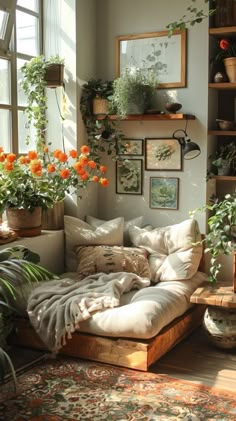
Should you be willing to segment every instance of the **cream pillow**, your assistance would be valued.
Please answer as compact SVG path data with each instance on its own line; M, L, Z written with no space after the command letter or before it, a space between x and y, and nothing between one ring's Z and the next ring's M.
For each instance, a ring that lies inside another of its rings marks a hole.
M101 272L105 273L128 272L134 273L142 277L146 277L150 278L151 274L147 257L148 253L144 250L136 248L113 246L87 246L83 247L81 246L76 248L78 261L78 266L77 270L78 274L84 277L92 274Z
M129 227L134 226L136 226L141 227L143 223L143 216L138 216L140 217L137 217L127 221L124 221L124 245L126 246L130 246L131 244L131 242L129 234ZM96 227L98 227L106 222L112 222L112 220L108 221L102 220L92 216L88 215L87 217L86 215L86 222L87 222L93 226Z
M124 219L120 217L115 219L110 222L108 221L96 228L81 220L81 219L66 215L64 218L65 246L65 265L66 271L76 271L77 267L77 257L74 249L78 246L86 245L123 245L123 241Z
M189 279L197 272L202 254L202 248L201 244L195 246L192 244L201 240L201 237L197 221L192 219L190 219L177 224L159 228L154 228L153 230L141 229L138 227L130 227L129 231L131 240L134 246L143 248L149 252L149 261L151 272L151 277L154 282Z

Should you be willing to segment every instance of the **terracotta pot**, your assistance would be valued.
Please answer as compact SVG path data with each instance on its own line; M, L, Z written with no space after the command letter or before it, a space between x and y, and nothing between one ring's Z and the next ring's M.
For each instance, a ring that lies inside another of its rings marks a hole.
M45 76L45 80L47 83L47 87L54 88L61 86L63 86L64 82L64 64L56 63L52 64L50 64L46 69Z
M224 62L226 73L228 77L230 83L236 83L236 57L230 57L223 60Z
M59 230L64 228L64 201L59 201L54 204L53 207L42 211L42 229L45 230Z
M31 212L27 209L8 208L6 211L7 221L9 227L13 230L21 237L30 237L35 236L41 234L41 224L42 212L41 207L37 207Z

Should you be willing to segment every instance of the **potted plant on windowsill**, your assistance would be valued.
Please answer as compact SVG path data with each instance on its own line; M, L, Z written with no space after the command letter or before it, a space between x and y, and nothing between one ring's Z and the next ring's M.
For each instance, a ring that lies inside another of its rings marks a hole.
M121 118L125 118L128 114L144 114L147 109L150 108L151 102L156 91L157 85L157 80L152 71L144 68L126 67L122 72L120 76L114 80L113 85L112 105L114 109L116 114Z
M87 145L82 145L80 155L76 150L72 150L67 154L58 149L52 152L45 146L42 154L30 150L26 156L21 156L17 159L16 155L12 153L6 155L2 149L0 151L0 213L6 210L8 222L10 227L17 231L18 235L29 236L39 235L41 231L42 218L41 217L41 209L51 208L56 202L64 200L66 193L73 192L81 193L86 187L89 182L97 182L103 186L108 186L108 180L103 176L107 168L103 165L97 165L90 157L90 151ZM38 218L34 223L29 225L30 217L35 216L37 213ZM19 214L23 214L23 220L24 226L19 226L20 218ZM9 217L17 212L17 217L9 221Z
M221 146L220 147L213 155L210 155L209 159L211 159L211 162L213 166L217 168L218 174L219 175L230 175L232 162L236 159L236 146L235 142L231 142Z

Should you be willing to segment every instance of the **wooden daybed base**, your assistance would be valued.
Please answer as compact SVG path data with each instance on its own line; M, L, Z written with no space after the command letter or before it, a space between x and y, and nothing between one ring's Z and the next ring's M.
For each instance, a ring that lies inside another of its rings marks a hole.
M103 337L90 334L75 332L72 337L60 351L61 354L115 365L139 370L143 371L147 371L150 366L174 346L188 335L201 324L203 314L205 309L205 305L195 305L180 317L176 319L160 331L156 337L146 340L123 338ZM14 333L10 337L10 344L31 348L45 350L47 349L27 319L19 318L15 324L16 328Z

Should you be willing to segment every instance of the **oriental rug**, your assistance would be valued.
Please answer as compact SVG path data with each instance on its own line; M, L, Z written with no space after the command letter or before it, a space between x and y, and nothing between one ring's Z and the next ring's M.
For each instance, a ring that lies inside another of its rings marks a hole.
M85 361L61 356L54 359L48 359L40 363L18 376L18 389L15 393L11 382L3 384L0 394L0 420L9 421L79 421L125 420L134 421L175 420L196 421L200 420L207 421L236 421L236 415L235 394L225 391L175 379L162 374L156 374L136 371L103 364Z

